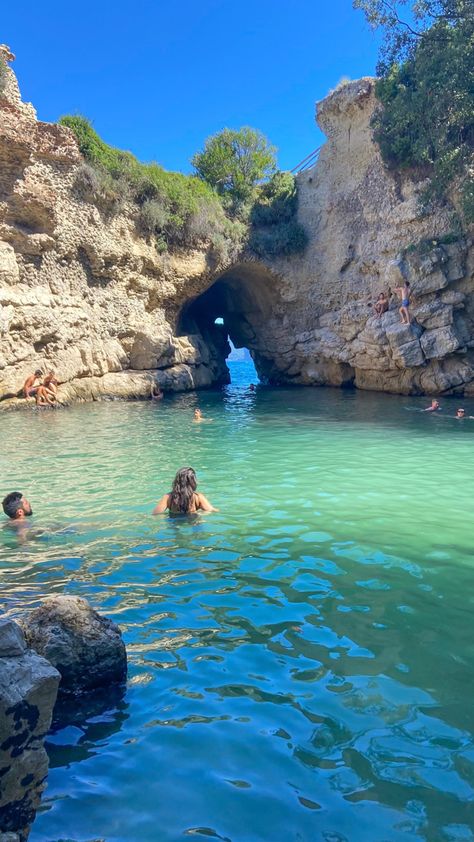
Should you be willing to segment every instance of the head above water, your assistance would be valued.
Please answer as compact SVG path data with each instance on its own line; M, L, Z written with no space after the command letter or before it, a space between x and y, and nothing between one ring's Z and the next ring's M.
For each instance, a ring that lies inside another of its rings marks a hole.
M465 412L464 408L458 408L456 414L457 417L464 417L465 413Z
M194 410L194 418L199 419L202 417L202 411L198 408ZM184 470L183 468L182 470Z
M438 400L434 399L432 399L431 405L433 408L437 408L439 407L439 403Z
M190 511L194 493L197 487L197 480L195 472L192 467L182 467L176 474L174 479L169 501L169 507L171 511L185 513Z
M4 512L10 519L15 520L21 519L32 515L32 510L31 505L21 492L12 492L3 499L2 504Z

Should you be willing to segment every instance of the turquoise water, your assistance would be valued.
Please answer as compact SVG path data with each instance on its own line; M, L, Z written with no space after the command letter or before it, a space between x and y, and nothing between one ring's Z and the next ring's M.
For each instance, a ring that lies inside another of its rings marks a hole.
M173 842L190 838L280 842L383 842L474 839L474 674L472 525L474 421L452 419L457 403L443 400L444 412L434 416L419 413L426 400L324 389L260 389L250 394L242 385L249 373L243 364L234 364L234 384L223 391L171 397L160 403L106 403L2 417L1 485L4 493L18 487L32 500L36 523L52 530L19 544L8 528L0 532L1 593L6 611L12 615L36 605L45 593L81 594L121 625L129 654L129 683L124 697L111 696L91 710L72 712L66 726L53 729L48 741L51 765L48 786L30 841ZM155 501L168 489L177 467L193 464L202 489L221 512L187 519L149 516ZM213 423L193 425L191 412L198 403ZM66 524L76 532L54 532Z

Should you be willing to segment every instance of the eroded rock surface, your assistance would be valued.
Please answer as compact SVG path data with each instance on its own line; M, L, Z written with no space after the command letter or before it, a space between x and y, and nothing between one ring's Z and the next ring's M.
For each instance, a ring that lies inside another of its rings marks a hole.
M166 390L193 389L227 381L227 333L237 346L250 347L260 375L278 383L346 385L404 393L474 391L474 251L469 231L460 232L454 202L422 214L417 197L424 184L387 172L372 139L370 120L376 105L373 79L366 78L342 86L317 105L317 119L327 138L317 165L299 176L299 218L310 238L304 255L261 261L244 251L223 263L208 246L159 255L153 240L139 233L135 208L126 204L118 212L91 204L78 189L82 160L73 135L67 128L37 121L33 106L22 103L12 70L0 103L0 408L26 404L14 399L27 375L39 366L57 371L60 400L87 400L108 397L147 397L155 380ZM401 285L406 278L412 283L414 326L407 330L401 326L395 297L384 319L373 318L371 306L379 291ZM225 329L214 323L223 316Z
M0 620L0 839L16 839L22 842L26 839L44 788L48 769L48 758L43 745L43 739L49 728L56 698L60 675L44 658L28 649L21 628L11 620Z
M78 597L60 595L45 599L41 606L28 614L22 621L22 627L28 645L45 658L58 670L61 676L60 693L80 693L124 682L127 674L127 660L126 651L119 628L109 619L100 615L85 600Z

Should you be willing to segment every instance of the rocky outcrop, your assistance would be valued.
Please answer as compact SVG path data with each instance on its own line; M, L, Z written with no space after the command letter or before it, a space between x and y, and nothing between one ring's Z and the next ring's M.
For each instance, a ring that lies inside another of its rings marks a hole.
M126 651L119 628L111 620L100 615L82 598L71 596L55 596L45 599L41 606L31 612L22 621L22 628L29 646L44 657L57 669L61 676L60 694L86 692L124 682L127 674L127 660Z
M22 103L12 70L0 103L0 408L9 407L27 375L38 366L58 372L61 400L87 400L108 397L147 397L155 380L167 391L199 388L227 381L227 334L238 345L250 348L260 375L276 383L348 385L404 393L474 391L474 249L468 232L460 233L454 203L421 213L418 196L423 185L405 176L388 173L372 140L370 122L376 103L372 78L342 85L317 106L317 119L327 138L316 166L298 176L299 220L308 232L309 244L304 255L262 260L245 251L231 259L218 259L206 243L193 250L159 254L153 240L139 232L135 208L124 203L120 209L95 206L79 190L83 163L73 135L67 128L37 121L33 107ZM382 320L373 318L371 304L380 290L398 286L406 278L412 283L415 325L406 331L400 324L396 297ZM217 317L224 318L225 327L214 324Z
M50 725L60 677L58 672L42 657L28 649L21 628L13 620L0 620L0 839L22 842L26 839L44 788L48 769L48 758L43 745L43 739Z

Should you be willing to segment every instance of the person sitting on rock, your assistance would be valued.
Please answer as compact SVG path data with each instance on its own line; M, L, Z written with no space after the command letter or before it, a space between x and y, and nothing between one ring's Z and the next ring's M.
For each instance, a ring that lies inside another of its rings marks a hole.
M30 517L33 514L31 505L21 492L11 492L3 499L2 503L3 511L10 519L10 520L15 522L15 525L19 525L26 517Z
M383 314L388 311L389 307L389 300L387 296L384 292L381 292L378 297L378 298L373 307L374 314L380 318Z
M55 371L50 371L46 376L43 381L43 385L45 389L49 391L53 397L56 397L58 387L59 383L55 376Z
M203 494L196 491L197 487L197 479L194 469L190 467L183 467L177 473L173 482L172 490L169 494L165 494L156 505L152 513L154 515L163 513L168 509L171 514L194 514L199 511L210 512L215 512L219 510L214 508Z
M27 399L30 397L36 397L37 391L41 384L41 380L43 373L41 369L37 369L34 373L27 378L24 384L22 389L25 399Z
M409 311L410 301L410 285L408 281L405 281L403 287L396 287L395 292L399 294L401 301L401 305L399 311L401 316L402 324L408 325L411 323Z
M431 404L431 405L423 410L425 412L432 412L436 411L441 410L441 407L439 403L436 399L432 399Z
M57 401L55 392L53 392L43 384L38 386L36 393L36 406L42 406L55 405Z

